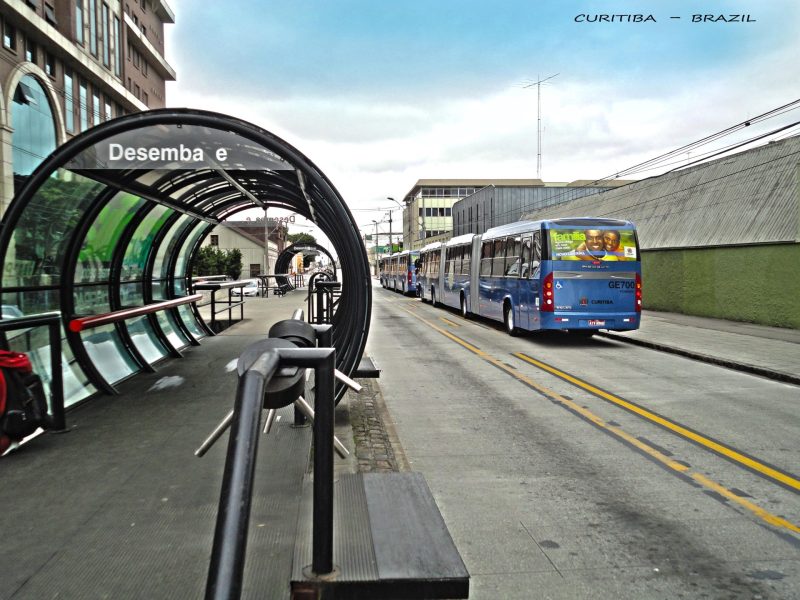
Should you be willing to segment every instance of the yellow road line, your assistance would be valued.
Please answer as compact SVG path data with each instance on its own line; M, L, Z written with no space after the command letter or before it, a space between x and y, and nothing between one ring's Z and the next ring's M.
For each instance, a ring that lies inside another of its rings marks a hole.
M601 398L606 400L665 428L752 470L795 490L800 491L800 480L775 468L764 464L735 450L643 408L588 383L576 377L522 353L514 353L513 356L525 361Z
M620 440L635 447L671 470L689 477L702 486L714 491L735 502L772 526L784 528L800 534L800 527L763 509L757 505L742 498L716 482L698 473L687 473L689 467L670 458L657 449L643 442L617 426L610 425L601 418L582 406L550 389L543 386L478 348L404 307L406 312L427 325L434 330L455 342L550 399L558 402L571 411Z
M443 321L445 323L453 327L459 327L462 326L448 319L443 317L439 317L439 319Z

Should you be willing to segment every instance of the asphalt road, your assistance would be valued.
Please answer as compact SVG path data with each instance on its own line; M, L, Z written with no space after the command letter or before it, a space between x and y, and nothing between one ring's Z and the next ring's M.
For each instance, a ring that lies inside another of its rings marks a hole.
M367 351L382 370L380 382L385 401L412 469L424 474L472 578L470 599L548 598L800 598L800 388L606 338L573 340L564 335L507 336L500 324L462 319L457 313L375 287L372 323Z

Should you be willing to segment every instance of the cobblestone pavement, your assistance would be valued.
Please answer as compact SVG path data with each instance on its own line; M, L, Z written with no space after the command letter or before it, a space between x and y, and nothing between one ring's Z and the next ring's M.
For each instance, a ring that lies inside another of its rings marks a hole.
M408 463L385 405L377 379L361 379L357 381L364 387L359 394L349 391L337 409L337 418L336 422L337 434L342 438L349 430L352 439L343 440L346 446L355 450L351 457L350 470L354 472L385 472L410 470Z

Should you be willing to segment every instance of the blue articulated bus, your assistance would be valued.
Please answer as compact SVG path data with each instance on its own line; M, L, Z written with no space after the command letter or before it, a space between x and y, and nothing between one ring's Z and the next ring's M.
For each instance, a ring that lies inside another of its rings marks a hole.
M405 250L390 257L389 265L390 273L387 279L387 287L404 294L416 294L417 287L416 276L416 262L420 255L420 251Z
M430 300L434 305L439 304L459 309L464 317L468 315L470 303L471 277L471 265L475 242L480 237L473 234L467 234L450 239L445 243L435 242L421 249L420 288L420 296L425 300Z
M420 251L420 257L418 262L417 277L417 295L424 301L431 301L436 303L436 294L439 283L439 275L441 270L442 242L433 242L423 247Z
M379 280L382 286L382 287L386 288L389 274L388 269L389 260L388 256L383 258L379 259Z
M447 304L461 309L462 314L473 314L503 322L508 333L514 335L522 331L561 330L580 335L591 335L600 329L620 331L638 329L641 315L641 261L636 231L632 222L598 218L570 218L541 221L524 221L493 228L467 242L465 235L451 240L440 258L439 297ZM463 284L465 271L469 271L469 282ZM447 247L453 247L452 255L447 254ZM454 261L450 268L448 255ZM468 257L464 251L471 247ZM470 262L465 269L465 258Z

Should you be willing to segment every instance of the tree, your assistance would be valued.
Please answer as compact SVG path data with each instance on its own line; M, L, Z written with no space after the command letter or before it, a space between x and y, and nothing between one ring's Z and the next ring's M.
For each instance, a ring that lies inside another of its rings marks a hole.
M224 261L224 272L230 277L235 280L239 279L242 269L242 265L241 261L242 257L242 253L238 248L234 248L225 252Z
M193 274L199 276L218 275L225 274L233 279L237 279L241 276L242 266L241 262L242 256L241 251L237 248L224 251L214 246L202 246L195 257L192 270Z
M291 244L304 243L317 244L316 238L310 234L306 233L297 233L295 234L288 234L287 239Z

